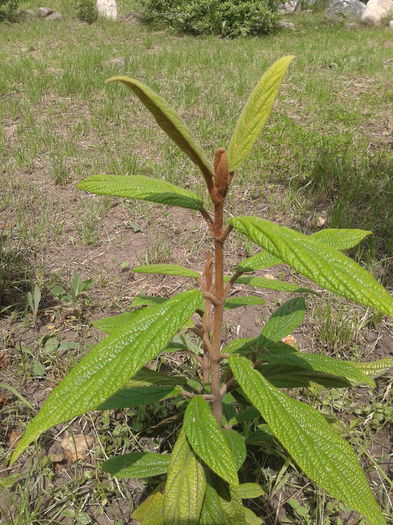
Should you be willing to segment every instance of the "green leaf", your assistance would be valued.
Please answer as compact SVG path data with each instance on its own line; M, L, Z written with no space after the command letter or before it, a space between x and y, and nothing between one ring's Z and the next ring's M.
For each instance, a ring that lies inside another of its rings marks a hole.
M168 300L168 298L167 298L156 296L139 295L134 298L134 299L131 304L131 307L148 306L154 306L158 304L162 304L164 302Z
M132 378L130 381L127 381L126 386L133 387L143 386L140 384L144 382L144 385L155 385L172 386L183 385L187 383L187 378L183 376L170 376L166 374L156 371L146 367L142 367Z
M167 479L165 487L164 504L164 525L198 525L206 487L206 480L203 466L198 459L191 448L187 440L184 430L182 430L173 449L167 473Z
M198 196L191 192L177 187L163 180L137 175L133 176L111 175L100 175L91 176L82 180L77 186L78 189L88 191L86 192L102 195L107 195L132 199L144 200L167 205L197 210L203 209L203 202Z
M271 354L276 354L297 352L297 348L282 342L273 342L263 336L259 336L255 338L244 338L231 341L223 350L223 353L236 353L242 355L247 355L253 352L267 352Z
M275 437L268 426L268 425L264 424L260 424L262 425L258 425L258 428L247 436L246 443L249 445L254 445L259 446L267 444L265 443L270 443L274 441ZM259 417L259 412L258 415Z
M355 367L359 369L368 376L373 378L377 378L384 374L393 368L393 358L385 358L370 362L358 362L354 361L350 363Z
M214 176L214 172L210 163L202 149L197 143L191 132L183 121L172 109L164 99L150 88L137 80L121 76L117 76L107 80L107 82L120 81L133 91L143 104L153 115L157 123L163 130L192 161L196 165L197 165L206 178L210 178Z
M21 477L21 474L13 474L15 475L11 475L4 477L0 477L0 488L5 489L11 488Z
M246 525L244 510L240 497L237 491L237 487L231 486L212 473L208 473L206 491L200 519L200 525Z
M252 217L239 217L231 220L232 225L242 233L293 268L298 272L328 290L343 296L356 302L373 308L388 315L393 316L393 299L390 295L369 273L339 251L329 247L323 243L315 241L300 233L283 226L278 225L265 220Z
M255 483L244 483L239 485L238 490L239 495L243 499L250 499L257 498L265 494L266 493L264 489L259 485Z
M309 236L311 239L328 245L332 248L339 250L344 250L349 249L355 246L367 236L371 234L372 232L357 229L326 229L317 232ZM273 267L284 262L268 252L263 251L255 255L244 260L238 265L238 269L247 272Z
M222 431L225 439L231 451L235 466L236 470L239 470L243 464L246 458L247 454L244 437L237 432L231 429L223 429Z
M150 495L139 505L137 509L133 512L132 517L137 520L144 525L163 525L163 496L161 492L157 491Z
M133 324L123 332L117 333L106 338L97 345L84 357L52 392L35 418L30 422L11 459L13 463L27 446L46 430L55 425L94 409L120 388L146 363L155 357L169 342L178 330L191 315L201 301L201 292L193 290L179 294L161 305L155 308L155 315L148 318L143 318Z
M375 525L386 525L385 521L369 487L365 476L351 447L327 422L324 417L311 407L301 402L291 398L273 386L258 372L252 368L252 363L245 358L233 355L228 361L236 379L244 392L251 402L259 411L277 438L299 466L310 479L323 488L333 497L347 504L358 512Z
M272 107L288 67L294 57L292 56L285 56L277 61L265 72L260 80L253 90L238 120L233 133L228 150L228 156L229 168L231 172L239 168L247 156L271 113Z
M158 475L165 474L169 465L170 455L147 452L134 452L112 458L102 463L102 469L118 478L145 478Z
M237 470L229 447L224 436L223 432L213 414L209 405L204 398L198 395L193 398L189 403L186 409L184 419L184 431L194 451L213 471L230 484L237 485L238 481Z
M147 318L156 314L153 308L146 308L130 312L126 312L121 314L100 319L93 322L92 325L97 328L101 330L107 334L112 335L120 331L124 330L129 326L131 326L134 322L138 321L142 318Z
M200 276L199 272L193 270L182 266L171 264L153 264L149 265L141 266L133 268L133 271L139 273L148 273L170 275L186 277L198 278Z
M160 385L156 386L150 385L152 386L143 386L125 389L121 389L96 408L99 410L107 410L125 408L144 405L179 395L183 389L179 387L165 386Z
M261 333L261 335L274 342L278 342L292 332L303 322L306 306L303 298L293 298L281 305L271 316L265 325Z
M243 297L238 297L230 298L225 301L224 308L225 310L233 309L244 306L255 305L261 305L265 303L264 299L258 296L241 296Z
M244 507L244 512L246 519L247 525L261 525L264 523L262 519L256 516L256 514L252 511L246 507Z
M247 276L241 276L236 281L237 284L244 284L249 286L253 286L268 289L272 289L278 291L288 292L295 293L308 293L317 294L319 293L309 288L301 287L294 284L278 280L261 277ZM226 278L224 279L227 281L230 279Z
M343 379L347 386L358 384L367 384L371 386L375 386L375 382L350 362L345 361L318 354L292 353L290 354L284 354L266 355L264 358L268 364L267 368L261 367L260 372L272 382L276 383L273 378L281 373L282 377L291 379L291 376L296 374L296 369L301 369L300 374L310 380L314 377L318 380L318 372L329 378L336 376ZM309 376L305 375L304 371L309 372Z

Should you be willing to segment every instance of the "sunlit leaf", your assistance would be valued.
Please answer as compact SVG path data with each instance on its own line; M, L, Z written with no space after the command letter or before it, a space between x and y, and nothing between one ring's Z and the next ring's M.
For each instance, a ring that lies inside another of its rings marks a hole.
M96 408L99 410L109 410L139 406L155 402L164 399L177 396L181 393L182 388L178 387L173 388L172 386L152 385L148 386L142 386L131 388L127 388L121 389L110 397Z
M266 323L261 333L262 336L274 342L277 342L293 332L303 321L306 307L305 302L303 298L293 298L281 305L271 316Z
M311 289L275 279L271 279L263 277L245 276L241 276L236 280L236 284L243 284L251 286L279 291L295 293L308 293L317 294L317 292Z
M113 475L118 478L144 478L158 475L166 473L170 459L170 455L164 454L160 454L149 452L135 452L118 456L117 456L106 461L101 464L103 470Z
M234 487L229 485L221 479L212 473L208 473L206 491L201 514L199 525L246 525L244 510L240 497L237 491L238 487Z
M238 488L238 492L239 494L242 499L250 499L257 498L265 494L265 490L259 485L255 483L241 483Z
M164 525L163 516L163 494L158 491L150 495L139 505L137 509L133 512L132 517L137 520L144 525Z
M199 272L193 270L182 266L171 264L152 264L150 265L146 265L133 268L133 271L138 273L161 274L188 277L198 278L200 276Z
M246 458L247 454L244 437L233 429L223 429L222 431L225 439L232 453L232 455L236 469L239 470L243 464Z
M227 310L229 309L233 309L244 306L257 305L261 305L265 303L265 301L262 297L256 296L244 296L238 297L228 298L225 302L224 308Z
M350 363L355 367L359 369L365 374L370 377L375 378L379 377L387 372L393 368L393 358L385 358L370 362L358 362L354 361Z

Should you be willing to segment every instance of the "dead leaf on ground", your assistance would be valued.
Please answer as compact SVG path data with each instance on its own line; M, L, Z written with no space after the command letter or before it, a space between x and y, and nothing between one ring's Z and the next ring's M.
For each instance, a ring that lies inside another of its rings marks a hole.
M322 217L319 217L317 221L317 224L316 224L318 228L322 228L325 224L326 223L326 219Z
M80 459L82 460L86 459L89 449L92 445L95 439L89 435L80 434L64 438L61 442L61 446L64 456L71 464Z
M275 280L275 277L271 274L265 274L264 277L268 279Z
M15 429L12 429L8 435L7 440L8 446L9 444L10 448L14 448L16 445L16 443L20 437L22 433L19 431Z

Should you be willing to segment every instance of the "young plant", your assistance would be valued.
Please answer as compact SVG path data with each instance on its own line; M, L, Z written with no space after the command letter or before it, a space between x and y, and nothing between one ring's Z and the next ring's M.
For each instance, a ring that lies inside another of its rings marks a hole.
M320 287L393 317L393 298L373 277L341 251L356 246L370 231L328 229L309 236L257 217L240 216L224 222L225 201L236 171L246 158L265 123L292 57L280 59L264 74L252 93L236 125L228 150L217 149L212 165L185 124L160 96L139 81L123 77L114 77L109 81L120 81L132 90L154 116L158 124L201 171L213 209L207 210L200 196L163 181L141 176L94 175L82 181L78 188L94 193L138 199L195 210L204 218L211 236L214 253L208 255L203 272L172 264L155 264L136 267L135 272L175 275L194 279L197 287L183 292L169 299L141 296L134 299L133 306L141 308L95 322L108 336L96 345L54 390L28 427L12 456L12 462L47 429L89 411L132 407L171 397L182 397L187 401L182 426L171 454L144 452L130 453L105 462L102 468L118 477L146 477L166 474L165 486L160 485L133 514L143 525L162 524L179 525L194 524L211 525L260 523L260 519L242 504L242 499L262 495L262 489L256 484L239 484L238 472L245 460L247 431L239 434L240 423L259 413L261 418L260 432L273 436L309 478L331 496L355 509L372 525L382 525L387 522L375 500L353 450L322 414L305 403L287 395L282 389L310 386L315 383L336 388L362 384L374 386L373 378L393 366L392 358L366 363L348 362L318 354L301 352L281 341L303 321L306 303L302 296L287 301L271 316L258 337L233 341L222 348L222 329L225 309L263 302L259 296L228 297L235 283L299 294L318 293L313 289L249 274L258 270L284 263ZM170 376L150 370L144 365L162 353L184 352L193 357L198 369L198 381L188 381L182 376ZM260 253L241 262L233 276L224 276L224 251L226 239L235 229L263 249ZM192 343L188 330L198 337L200 344Z
M62 301L70 304L75 305L82 295L87 291L93 287L93 283L92 279L82 280L79 275L75 272L72 279L70 287L68 291L62 287L58 285L54 285L51 289L53 295Z
M40 288L36 285L35 285L33 290L33 294L30 290L27 295L27 303L32 315L32 320L34 325L36 324L38 316L39 311L39 307L41 300L41 292Z

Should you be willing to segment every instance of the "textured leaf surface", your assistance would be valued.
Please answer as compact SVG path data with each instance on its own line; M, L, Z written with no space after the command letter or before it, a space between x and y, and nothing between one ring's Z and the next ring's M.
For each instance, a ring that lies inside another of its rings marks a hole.
M386 358L370 362L351 362L352 365L359 369L365 374L370 377L375 378L379 377L387 372L393 368L393 358Z
M142 318L123 332L115 334L106 338L97 345L81 360L58 386L52 392L35 418L30 422L13 455L12 460L16 459L29 444L48 428L94 409L120 388L146 363L158 354L168 343L178 330L191 315L201 301L201 291L191 290L180 294L155 308L155 315L147 318Z
M149 496L139 505L137 509L133 512L132 517L137 520L144 525L164 525L163 516L163 496L161 492L155 492Z
M249 286L253 286L261 288L277 290L278 291L297 293L308 293L317 294L317 292L309 288L301 287L292 283L290 283L278 280L261 277L245 276L237 278L236 283L239 284L244 284Z
M182 429L172 452L167 474L164 499L164 521L165 525L198 525L206 488L206 480L203 466L200 462L191 448Z
M277 342L293 332L303 321L306 307L305 302L303 298L293 298L286 302L273 313L265 325L261 333L261 335L274 342Z
M273 386L258 372L252 368L252 363L243 357L231 356L229 362L235 377L244 392L251 402L259 411L277 438L308 477L328 492L332 496L354 508L374 525L385 525L385 521L369 487L363 472L351 447L327 422L324 417L311 407L289 397L281 391Z
M223 353L237 353L241 355L247 355L253 351L257 352L261 351L276 354L297 352L296 348L280 341L276 343L263 336L259 336L255 338L244 338L231 341L223 350Z
M146 265L133 268L133 271L138 273L161 274L178 276L198 278L200 275L199 273L191 269L182 266L171 264L152 264L150 265Z
M264 523L262 519L256 516L256 514L248 508L246 507L244 507L244 512L246 519L247 525L261 525Z
M202 396L195 396L189 403L186 409L184 420L184 430L189 441L194 451L210 468L214 472L229 483L234 485L238 485L237 471L231 451L224 436L223 432L213 414L209 405Z
M117 332L122 331L135 322L143 318L147 318L155 314L154 310L150 308L146 308L130 312L126 312L121 314L100 319L93 322L93 326L101 330L107 334L111 335Z
M102 463L103 470L119 478L144 478L158 475L166 473L170 459L170 455L161 454L149 452L137 452L123 455L112 458Z
M230 486L219 478L209 473L207 479L207 483L205 497L203 504L200 520L200 525L246 525L244 511L240 496L237 491L237 487Z
M132 90L144 105L153 115L157 123L163 130L206 176L210 177L214 176L214 172L210 163L202 149L197 143L193 135L181 118L176 114L164 99L150 88L137 80L126 77L118 76L109 79L108 81L119 81L123 83Z
M233 309L244 306L255 305L261 305L265 303L264 299L258 296L246 296L244 297L236 297L227 299L225 302L224 308L227 309Z
M335 249L340 250L345 250L354 247L372 232L356 229L324 229L309 236L310 239L322 242ZM238 265L238 269L242 271L253 271L261 269L269 268L282 263L283 261L266 251L263 251L255 255L244 260Z
M323 243L315 241L300 233L290 229L265 220L252 217L239 217L231 220L232 225L242 233L274 255L278 257L298 272L328 290L343 296L356 302L373 308L388 315L393 316L393 299L390 295L369 273L339 251L329 247Z
M168 300L168 298L161 297L159 296L155 296L139 295L134 298L134 299L131 304L132 307L147 306L154 306L158 304L162 304L164 302Z
M86 192L102 195L107 195L132 199L143 200L173 206L197 210L203 209L203 202L198 196L191 192L177 187L163 180L137 175L132 176L114 175L100 175L91 176L81 181L77 186L78 189L88 191Z
M130 381L127 381L126 386L132 387L136 387L141 386L141 382L145 385L158 385L171 386L182 385L187 383L187 378L183 376L170 376L166 374L156 371L146 367L142 367L132 378Z
M233 133L228 150L228 159L230 172L238 169L247 156L271 113L272 107L288 67L294 57L292 56L286 56L277 61L265 72L260 80L253 90L238 120Z
M236 470L239 470L243 464L246 458L247 454L244 437L240 434L234 430L230 429L223 429L222 431L225 439L231 451L235 466Z
M122 389L117 392L96 408L99 410L107 410L125 408L144 405L146 404L176 396L180 394L183 389L179 387L165 386L160 385L156 386L144 386Z
M259 485L255 483L244 483L239 485L238 490L239 496L243 499L250 499L259 497L265 494L265 490Z

